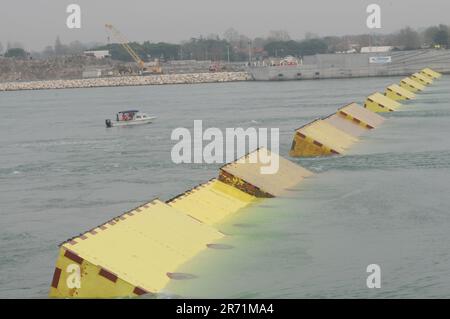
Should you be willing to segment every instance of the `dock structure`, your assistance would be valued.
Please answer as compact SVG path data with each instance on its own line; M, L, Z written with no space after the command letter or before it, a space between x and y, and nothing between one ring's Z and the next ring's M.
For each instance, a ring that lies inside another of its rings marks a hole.
M419 70L432 68L446 74L450 73L450 50L440 50L426 49L422 50L380 52L355 53L351 54L333 54L333 53L304 56L298 65L268 65L256 62L250 66L249 71L254 80L261 81L276 81L330 79L373 77L400 76L408 76Z

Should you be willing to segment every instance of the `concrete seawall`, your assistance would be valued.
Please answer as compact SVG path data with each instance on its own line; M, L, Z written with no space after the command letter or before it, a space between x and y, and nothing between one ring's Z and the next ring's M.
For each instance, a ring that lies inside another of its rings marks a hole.
M28 82L14 82L0 83L0 91L38 90L53 89L85 88L106 87L129 86L155 85L172 84L186 84L207 83L228 82L245 81L253 79L247 72L218 72L216 73L203 73L181 74L156 75L144 76L135 76L117 77L105 78L85 79L63 80L34 81Z
M254 80L269 81L292 80L330 79L349 78L375 77L388 76L407 76L420 70L428 67L443 73L450 73L450 50L413 50L411 51L395 51L380 53L329 54L318 54L311 56L304 56L302 65L296 66L268 66L254 65L249 70Z

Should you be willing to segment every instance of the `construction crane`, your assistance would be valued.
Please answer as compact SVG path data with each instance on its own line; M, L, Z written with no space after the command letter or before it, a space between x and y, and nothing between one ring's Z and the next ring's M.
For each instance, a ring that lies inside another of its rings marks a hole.
M163 74L162 69L157 60L152 64L146 64L140 57L131 47L126 37L120 33L120 31L115 28L112 24L105 24L105 28L111 32L114 37L133 59L137 64L139 68L141 74Z

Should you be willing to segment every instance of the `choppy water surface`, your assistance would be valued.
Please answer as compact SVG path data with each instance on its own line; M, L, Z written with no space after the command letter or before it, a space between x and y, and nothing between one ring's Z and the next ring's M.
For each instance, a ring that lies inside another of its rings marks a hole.
M280 127L281 155L287 155L294 129L317 117L333 113L338 107L353 101L362 102L365 96L399 80L395 78L368 79L187 85L0 93L0 100L0 247L0 297L46 297L50 283L60 242L155 197L166 199L217 175L218 165L176 165L171 162L170 151L174 143L169 137L175 126L192 128L194 119L202 119L208 127ZM166 293L192 297L448 297L450 293L450 139L450 78L444 77L399 112L391 114L383 126L369 134L346 156L295 160L317 174L282 198L267 200L260 206L247 208L226 221L219 228L230 236L223 241L234 249L207 250L178 271L197 275L195 279L171 282ZM155 124L139 127L105 129L103 120L121 109L137 108L159 117ZM380 264L382 271L382 289L366 289L366 266L373 263Z

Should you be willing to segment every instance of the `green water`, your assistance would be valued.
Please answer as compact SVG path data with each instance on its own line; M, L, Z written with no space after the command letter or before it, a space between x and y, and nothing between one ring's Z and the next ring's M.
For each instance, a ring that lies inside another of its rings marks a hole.
M170 161L171 131L176 127L192 128L194 119L202 119L205 127L280 127L281 155L287 155L294 129L318 117L330 114L339 107L353 101L362 102L364 97L399 80L399 78L362 79L286 82L235 83L24 92L0 93L0 110L3 116L0 127L0 297L46 297L51 280L58 249L57 244L155 197L166 199L217 175L218 165L193 164L177 165ZM296 160L301 165L317 173L283 198L272 199L241 211L218 227L229 235L223 242L234 247L227 250L207 250L177 271L195 274L196 279L172 281L164 293L189 297L330 297L448 297L450 293L450 206L448 198L450 191L450 99L450 78L444 77L401 111L387 115L388 119L380 128L367 135L345 156ZM121 109L138 108L159 118L154 124L140 127L104 129L104 120ZM381 265L382 289L367 289L366 284L366 266L375 263Z

